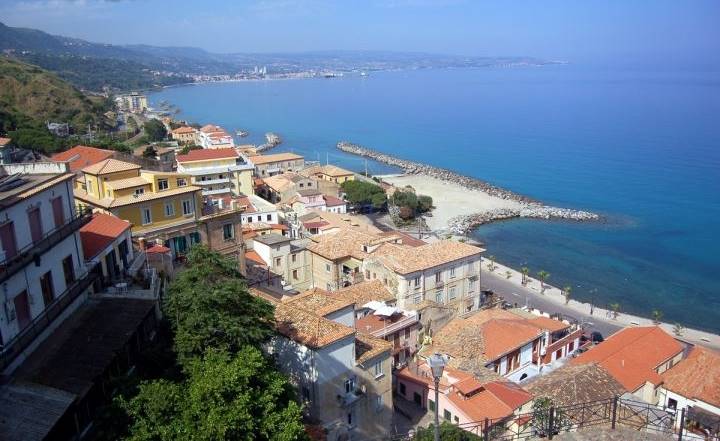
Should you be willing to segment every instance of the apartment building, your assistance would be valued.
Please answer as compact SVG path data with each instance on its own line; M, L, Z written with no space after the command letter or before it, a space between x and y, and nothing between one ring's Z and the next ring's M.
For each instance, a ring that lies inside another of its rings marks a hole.
M603 343L595 346L572 360L571 364L597 363L608 371L629 392L639 399L655 405L661 397L660 388L663 381L663 374L682 360L687 346L674 338L658 326L625 328L607 338Z
M253 238L254 243L253 250L262 260L265 265L275 274L281 276L284 289L302 291L307 290L311 285L311 275L309 261L309 255L303 241L298 241L276 233L264 234Z
M106 213L94 213L90 222L79 229L85 261L100 265L99 269L106 284L121 277L131 266L135 260L135 255L132 244L131 231L131 223Z
M120 96L116 99L121 109L129 111L133 113L142 113L148 109L147 96L134 92L129 94Z
M75 198L77 205L112 214L132 223L132 237L141 238L147 241L161 241L172 250L173 256L186 252L191 245L201 241L198 224L203 204L200 187L190 185L191 178L190 174L156 172L143 170L137 165L113 159L108 159L82 169L82 177L76 181Z
M212 149L192 150L186 154L177 156L177 171L191 176L193 185L201 187L203 196L213 199L229 196L249 195L253 194L253 165L233 148L218 148Z
M422 349L421 354L427 356L436 352L449 356L452 362L476 372L489 370L514 382L520 382L531 379L540 373L549 371L563 359L570 356L578 347L582 330L573 325L546 317L529 314L519 310L485 309L464 318L458 317L452 320L432 336L432 344Z
M27 164L7 164L0 167L0 240L0 281L3 287L3 305L0 323L0 373L10 374L41 341L85 300L97 275L93 266L85 264L79 230L92 219L89 211L77 211L73 201L73 175L65 164L39 162Z
M181 126L171 131L171 138L181 144L188 145L200 145L199 138L199 131L193 127L187 126Z
M276 306L276 319L278 330L281 335L272 342L270 351L278 357L280 367L293 379L300 392L300 397L311 418L317 419L326 430L328 440L353 439L378 439L388 435L391 426L392 410L391 345L385 341L354 330L354 302L336 298L321 290L314 289L303 294L292 297Z
M297 173L304 168L305 162L303 156L292 153L277 153L279 154L261 155L252 156L251 160L255 167L255 176L264 178L284 173Z
M314 194L320 194L317 190L317 183L314 179L305 177L296 173L288 172L286 173L278 174L264 178L262 178L262 183L258 190L260 196L273 203L288 202L300 192L304 192L308 191Z
M280 213L276 206L255 195L248 195L236 199L238 205L244 207L242 217L243 224L246 224L262 222L271 225L280 224Z
M405 308L410 304L418 304L427 299L446 306L460 313L478 309L480 305L481 254L485 251L478 247L452 240L443 240L415 247L384 239L373 251L371 256L363 262L362 269L366 276L382 279L396 296L398 307Z
M115 152L108 150L92 147L80 145L77 145L63 152L52 155L51 159L56 162L67 163L71 172L77 172L84 168L94 164L113 157Z
M209 124L202 127L197 133L198 143L205 149L211 149L234 148L235 146L233 137L225 130L221 127L213 124Z
M321 180L335 183L336 184L341 184L347 181L355 180L355 173L333 165L317 165L308 167L301 171L301 174Z

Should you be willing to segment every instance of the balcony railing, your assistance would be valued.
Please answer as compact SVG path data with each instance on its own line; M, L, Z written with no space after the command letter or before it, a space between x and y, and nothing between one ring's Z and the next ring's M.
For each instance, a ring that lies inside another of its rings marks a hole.
M76 213L64 224L44 234L40 240L31 243L18 251L17 254L0 262L0 283L5 281L20 270L35 260L42 257L45 252L74 232L89 222L92 218L92 213L91 209L87 208Z
M404 317L394 322L389 324L378 330L371 333L374 336L380 338L384 337L393 333L411 326L417 323L418 321L417 315L413 311L409 313L410 315Z
M96 264L88 269L88 273L82 278L77 280L71 285L51 303L47 306L43 312L36 317L11 340L0 349L0 372L16 359L44 330L48 328L58 316L83 293L88 289L95 280L101 275L100 265Z
M197 180L193 183L196 185L204 186L205 185L228 184L231 182L230 178L214 178L216 179Z

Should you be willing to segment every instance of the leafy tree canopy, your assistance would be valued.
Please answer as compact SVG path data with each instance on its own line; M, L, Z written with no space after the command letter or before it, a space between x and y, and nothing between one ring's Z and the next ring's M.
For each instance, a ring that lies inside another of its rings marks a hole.
M440 439L444 441L482 441L481 437L467 431L448 422L442 422L440 425ZM434 441L434 425L430 424L427 428L419 428L414 436L413 441Z
M346 194L346 197L349 202L353 204L369 204L380 201L380 196L374 196L377 195L384 195L384 190L379 186L368 182L357 180L353 180L349 181L346 181L341 184L341 187Z
M188 366L188 378L181 383L159 380L141 385L139 394L130 400L119 400L133 421L128 439L133 441L208 440L238 439L255 440L278 440L287 441L307 439L301 419L301 409L297 402L293 389L286 378L276 370L257 348L244 347L234 355L221 351L211 350L202 358L193 359Z
M147 146L143 152L143 157L148 158L155 158L157 154L156 150L153 146L149 145L151 146Z
M167 131L163 123L156 119L150 119L144 123L144 130L147 137L149 141L161 141L165 139L167 135Z

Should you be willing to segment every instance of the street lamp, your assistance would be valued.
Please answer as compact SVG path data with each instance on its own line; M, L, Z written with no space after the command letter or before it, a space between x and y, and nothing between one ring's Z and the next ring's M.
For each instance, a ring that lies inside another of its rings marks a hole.
M435 387L435 416L434 439L436 441L440 441L439 430L439 383L443 373L444 368L447 364L446 357L438 353L435 353L426 360L431 369Z

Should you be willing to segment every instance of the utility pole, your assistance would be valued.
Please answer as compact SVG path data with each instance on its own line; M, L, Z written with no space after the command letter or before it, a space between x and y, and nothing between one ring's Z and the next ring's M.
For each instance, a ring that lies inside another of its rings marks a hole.
M367 159L364 160L365 168L365 176L367 179L368 175L368 170Z
M326 165L329 165L329 154L330 153L326 152Z

